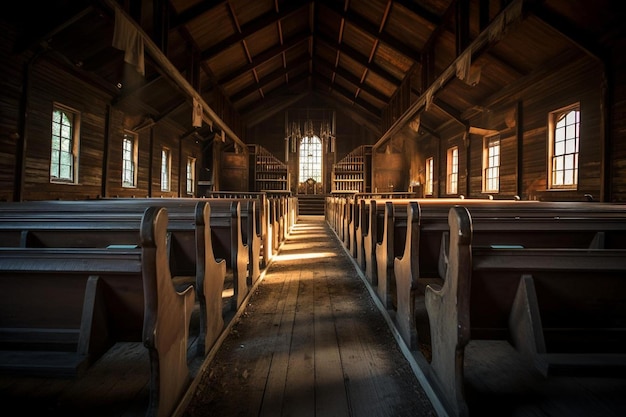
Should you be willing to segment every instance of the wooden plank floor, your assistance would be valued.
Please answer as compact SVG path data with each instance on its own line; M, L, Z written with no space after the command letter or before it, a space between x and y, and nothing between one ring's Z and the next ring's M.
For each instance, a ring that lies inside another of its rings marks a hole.
M299 417L360 416L374 417L433 416L437 414L413 369L400 349L388 325L342 246L321 216L306 216L300 218L276 257L269 266L239 319L233 326L213 359L203 370L182 414L186 417L215 416L295 416Z

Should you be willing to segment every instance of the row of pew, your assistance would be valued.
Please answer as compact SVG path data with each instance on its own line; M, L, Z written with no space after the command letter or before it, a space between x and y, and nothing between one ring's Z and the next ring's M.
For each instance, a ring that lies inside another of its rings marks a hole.
M147 350L150 363L149 398L145 416L170 416L192 382L188 365L190 358L205 358L225 329L225 320L243 307L247 297L285 238L295 219L296 198L258 193L217 193L203 198L181 198L103 199L83 201L50 201L6 202L0 204L0 374L17 377L80 378L117 342L141 342ZM194 310L198 317L192 322Z
M326 197L326 218L387 310L407 347L421 359L419 363L449 415L470 415L464 385L465 348L471 340L499 340L509 342L530 367L546 378L564 373L577 375L623 373L626 363L626 205L590 202L552 202L469 199L420 199L405 195L364 194Z

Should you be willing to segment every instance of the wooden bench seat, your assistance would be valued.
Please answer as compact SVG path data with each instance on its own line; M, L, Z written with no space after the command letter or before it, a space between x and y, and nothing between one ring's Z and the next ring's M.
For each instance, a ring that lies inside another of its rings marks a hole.
M348 250L354 258L357 258L357 232L362 218L359 212L361 208L360 200L369 200L373 199L380 200L399 200L410 199L415 200L417 194L409 192L393 192L391 193L356 193L342 197L345 201L346 208L343 221L344 237L344 241Z
M625 247L620 237L626 230L626 211L620 205L597 205L561 203L557 205L533 202L528 204L512 201L466 200L463 204L472 208L473 217L474 241L480 244L507 245L521 245L527 247L576 247L580 248L599 247ZM415 318L415 306L423 304L423 295L426 285L440 283L445 274L446 260L441 255L442 238L448 234L447 216L443 214L460 201L456 199L451 201L416 200L387 210L393 215L384 219L393 226L393 240L384 226L381 242L377 247L376 258L386 260L386 270L378 263L378 286L381 297L385 295L394 302L388 306L396 308L398 325L405 341L413 348L417 346ZM428 342L428 332L423 332L422 339ZM548 229L552 231L548 236L543 233Z
M223 204L223 201L235 201L240 203L240 211L242 239L248 250L248 257L250 261L248 265L247 282L249 286L254 285L260 276L261 268L264 265L262 257L263 235L260 230L264 228L267 235L267 225L264 225L264 218L267 210L258 204L267 204L267 200L237 197L233 198L220 197L216 203ZM210 203L214 200L211 198L204 199Z
M210 222L213 248L216 258L226 260L227 270L227 281L232 282L233 294L228 303L231 311L237 311L247 296L249 291L247 280L249 258L247 245L244 243L241 224L241 204L237 201L231 201L227 199L213 199L211 203L211 213Z
M468 415L463 390L464 348L470 340L483 339L509 340L539 370L545 374L554 369L564 369L586 373L592 368L604 372L626 367L626 306L623 295L626 290L626 249L599 249L556 247L529 248L521 246L514 248L480 244L474 240L473 216L466 207L453 207L449 212L449 240L448 263L442 285L430 285L426 287L425 299L431 332L433 374L453 415ZM553 232L546 221L544 232L548 237Z
M83 201L43 201L0 204L0 245L34 247L106 247L112 245L140 245L136 227L137 217L144 209L152 204L168 208L168 255L170 270L176 284L184 285L194 283L200 314L197 344L197 354L204 356L212 346L224 328L221 304L226 271L226 261L215 259L212 243L210 225L211 207L207 201L187 199L107 199Z
M210 192L204 196L209 199L218 198L233 200L234 199L238 200L242 203L242 207L245 207L245 202L250 200L254 201L256 220L255 228L260 240L259 253L259 267L262 269L266 268L271 259L273 254L271 249L269 231L270 227L269 218L269 202L266 192L229 192L224 191L220 192ZM249 246L251 242L249 238L245 240ZM244 214L247 210L244 208L241 213ZM243 227L245 231L252 228ZM256 245L253 242L253 247Z
M149 353L151 374L150 379L150 398L146 416L166 416L171 414L189 384L189 373L187 365L187 352L190 321L195 302L195 292L191 284L183 291L177 291L174 286L167 259L167 209L150 206L137 223L136 232L139 236L140 247L122 249L100 248L38 248L0 247L0 327L2 346L0 358L2 372L31 373L58 376L80 374L117 341L143 342Z

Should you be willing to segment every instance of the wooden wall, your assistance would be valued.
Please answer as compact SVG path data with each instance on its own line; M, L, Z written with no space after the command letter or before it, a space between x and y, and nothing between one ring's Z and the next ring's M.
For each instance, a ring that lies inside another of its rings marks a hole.
M607 114L611 123L610 135L611 141L608 146L608 154L609 160L606 168L609 173L610 184L609 187L610 200L618 202L626 202L626 54L623 53L626 49L626 40L622 39L621 41L617 42L610 56L610 74L607 89L608 102L610 107L607 111Z
M219 172L220 178L220 190L235 191L248 191L250 183L249 180L249 159L248 154L241 152L221 152L221 168Z
M16 185L15 181L16 173L22 169L18 163L21 159L21 147L20 126L26 121L21 117L24 113L20 110L22 93L22 87L24 83L24 73L27 69L28 56L13 54L12 47L16 42L16 33L4 25L0 18L0 29L2 36L0 43L0 62L4 63L0 67L0 201L13 201Z
M484 103L487 112L470 121L470 126L479 126L497 131L500 135L501 147L500 190L493 198L510 198L519 195L522 199L557 200L583 200L586 193L598 200L608 197L603 195L603 153L605 137L603 109L606 105L603 93L605 82L603 67L599 61L587 55L574 55L568 55L533 78L528 78L523 85L495 103ZM410 149L406 161L404 176L413 180L417 173L422 172L427 158L432 156L435 162L434 197L446 197L446 167L447 149L453 146L459 147L459 184L458 195L475 198L487 198L482 191L482 152L484 135L468 134L462 126L451 122L437 129L439 138L422 132L418 135L398 134L392 139L403 143L400 147L405 150ZM581 117L579 171L578 190L548 190L548 113L575 103L580 103ZM613 174L616 189L626 190L624 175ZM374 159L374 170L386 169L379 164L387 162ZM619 140L615 139L613 149L626 151ZM615 193L613 200L624 199ZM404 141L416 143L408 147ZM624 137L623 132L613 136Z
M0 200L73 199L104 197L185 196L185 164L188 156L195 157L201 174L212 165L203 160L202 144L190 138L179 141L183 131L176 125L160 122L139 132L138 186L131 189L121 187L121 142L124 129L136 126L136 115L127 114L111 105L113 97L107 92L77 75L75 71L46 52L41 55L15 54L10 47L15 43L14 34L8 27L0 27L4 36L0 44L0 89ZM471 125L497 130L501 137L501 156L500 191L494 198L511 198L518 195L523 199L579 200L589 193L599 200L626 202L626 64L626 58L622 52L626 41L616 42L605 64L588 54L570 54L526 78L522 84L494 102L480 103L488 111L469 121ZM423 182L425 159L431 156L435 159L434 197L445 197L446 150L453 145L460 147L459 193L469 197L486 197L482 192L482 136L466 133L458 123L450 122L442 126L429 126L437 135L403 129L392 138L391 156L381 149L373 157L371 178L373 190L385 191L392 183L395 191L404 191L414 182ZM549 112L579 101L582 114L581 128L579 188L574 191L547 190L547 134ZM79 185L54 184L49 182L50 134L52 106L55 101L78 110L81 115L81 135ZM362 144L374 144L378 138L340 109L336 109L337 131L337 152L328 159L325 176L328 180L331 164ZM260 144L284 161L284 112L280 112L246 131L246 142ZM160 192L160 148L167 145L172 152L171 192ZM248 180L243 173L236 184L221 184L220 189L249 187ZM294 109L309 106L328 107L326 103L317 103L313 98L293 104ZM297 165L291 157L292 182L297 181ZM219 163L226 166L228 157L217 155Z
M188 156L196 158L196 170L203 166L200 143L190 138L180 140L183 129L165 120L139 132L138 181L136 189L121 187L121 149L124 130L136 126L137 115L126 114L112 106L111 94L78 76L66 63L56 61L53 53L46 52L33 58L29 63L15 59L10 49L12 32L6 29L7 40L0 43L0 58L3 62L0 71L2 90L0 105L0 199L9 201L54 199L77 200L105 197L161 197L186 196L186 164ZM51 184L49 175L52 109L55 102L69 107L80 113L80 152L77 184ZM171 150L171 190L163 193L160 188L161 149L164 145Z

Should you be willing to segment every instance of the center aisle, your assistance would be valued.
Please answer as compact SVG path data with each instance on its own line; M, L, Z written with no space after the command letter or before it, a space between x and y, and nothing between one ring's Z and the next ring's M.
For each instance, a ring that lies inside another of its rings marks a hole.
M437 416L436 412L393 336L384 318L372 299L352 262L322 216L304 216L299 219L266 271L239 320L231 329L214 358L204 371L184 413L186 417L216 416L319 417L339 416L370 417Z

